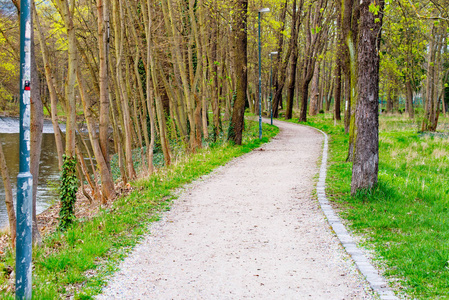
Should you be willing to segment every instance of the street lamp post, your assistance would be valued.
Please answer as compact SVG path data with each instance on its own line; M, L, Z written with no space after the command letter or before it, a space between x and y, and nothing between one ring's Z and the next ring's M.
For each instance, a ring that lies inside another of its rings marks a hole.
M261 94L262 91L261 86L261 13L265 13L270 11L269 8L263 8L258 11L258 42L259 52L258 50L259 58L258 56L259 62L259 139L263 138L262 137L262 115Z
M269 100L270 104L270 113L271 125L273 125L273 119L272 102L272 56L278 54L278 52L272 52L269 54L270 58L270 96Z
M31 299L32 293L32 271L31 267L32 247L32 192L33 180L30 171L30 98L31 80L31 37L32 29L30 0L21 0L20 19L20 154L19 173L17 177L17 213L16 248L16 299Z

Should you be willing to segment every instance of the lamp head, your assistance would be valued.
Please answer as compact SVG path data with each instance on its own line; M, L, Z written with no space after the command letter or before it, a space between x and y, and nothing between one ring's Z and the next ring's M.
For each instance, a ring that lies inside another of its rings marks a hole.
M261 9L260 8L258 12L260 13L263 13L270 12L270 9L268 8L262 8Z
M277 55L279 53L277 52L271 52L270 55L271 56Z

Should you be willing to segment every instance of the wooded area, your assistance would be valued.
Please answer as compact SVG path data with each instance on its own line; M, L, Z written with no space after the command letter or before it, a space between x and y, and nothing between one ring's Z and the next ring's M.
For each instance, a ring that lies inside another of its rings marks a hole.
M269 94L273 92L273 117L297 118L304 123L308 116L333 110L336 123L344 116L345 131L350 133L348 160L353 162L352 191L373 187L377 183L378 161L378 112L406 114L409 119L420 118L421 131L437 131L439 113L446 113L449 99L448 28L448 0L400 0L388 3L384 1L272 0L263 1L175 0L152 1L136 0L35 1L33 16L35 76L32 80L32 152L38 157L44 111L53 121L60 168L67 177L80 180L83 193L94 201L105 203L116 196L110 153L117 153L121 180L124 184L137 178L154 172L154 152L163 152L165 166L172 162L174 145L181 145L189 152L194 152L207 141L214 141L223 134L236 144L241 144L245 111L259 114L257 13L260 8L269 7L262 19L262 115L270 116ZM11 115L17 114L18 76L18 12L20 8L17 0L1 0L0 16L0 107ZM96 164L86 165L81 153L91 149ZM67 195L61 195L62 202L73 196L73 181L68 180ZM0 160L4 185L8 186L6 165ZM273 90L269 90L271 60L273 69ZM87 134L90 145L77 138L77 134ZM32 172L38 172L38 158L33 160ZM59 128L61 121L67 125L64 135ZM9 214L10 223L15 225L13 209ZM268 56L274 51L279 53L273 57Z

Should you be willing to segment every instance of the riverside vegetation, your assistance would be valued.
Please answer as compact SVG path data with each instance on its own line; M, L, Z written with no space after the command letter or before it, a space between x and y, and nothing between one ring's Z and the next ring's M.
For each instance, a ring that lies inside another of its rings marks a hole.
M274 126L263 124L263 138L258 140L258 126L256 122L247 121L242 146L234 146L221 139L198 151L194 154L185 156L168 167L162 167L150 177L133 182L134 191L130 195L120 198L108 209L102 209L98 215L90 220L83 222L77 221L64 232L57 231L45 237L42 246L35 248L33 252L33 299L59 299L69 297L76 299L90 299L100 292L107 279L116 269L118 264L141 238L143 234L148 232L148 224L159 219L159 213L165 210L169 210L171 202L176 198L175 190L233 159L248 152L266 142L278 132L278 128ZM14 294L12 290L13 279L11 274L14 264L14 254L8 250L1 258L0 299L14 299Z
M380 156L379 167L379 183L374 189L360 192L352 197L350 192L351 174L351 163L347 162L348 135L344 133L343 125L335 125L331 115L326 114L310 118L306 124L324 130L330 137L330 154L326 192L329 199L339 207L342 216L356 233L360 235L364 246L374 251L375 260L384 271L384 275L388 278L398 294L405 294L415 299L433 299L449 295L449 189L447 185L449 178L449 142L448 117L440 116L441 131L434 133L418 133L419 117L415 122L401 115L381 115L379 121L380 134L379 151Z

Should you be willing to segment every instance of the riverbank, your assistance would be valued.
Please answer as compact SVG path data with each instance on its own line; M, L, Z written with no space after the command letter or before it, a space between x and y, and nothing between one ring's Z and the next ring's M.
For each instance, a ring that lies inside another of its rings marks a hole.
M114 202L117 198L108 202L106 205L101 205L99 201L94 201L90 202L82 193L81 191L77 191L77 199L75 205L75 214L79 222L84 222L90 220L98 214L101 209L107 209L113 206ZM59 203L55 203L46 209L41 213L37 215L38 226L40 234L44 237L56 231L58 225L59 209ZM0 230L0 256L5 254L8 250L7 249L10 245L9 227L8 225ZM118 197L126 197L134 188L129 184L125 186L121 183L116 184L116 191L118 191ZM86 192L90 193L90 189L85 185Z
M192 155L180 159L169 167L161 169L149 177L132 183L133 189L127 197L119 197L111 206L104 208L99 206L99 213L87 221L78 222L64 233L56 231L45 236L42 246L34 249L33 256L34 268L33 272L34 296L44 299L58 299L62 297L70 297L88 299L100 290L106 277L123 257L139 240L143 233L147 232L149 223L158 219L159 212L167 209L170 202L176 195L176 189L210 172L217 167L236 157L248 152L268 141L268 137L274 136L277 132L277 128L264 124L264 139L258 140L258 124L254 122L247 122L247 130L245 134L243 146L232 146L222 142L211 144L209 148L205 148ZM4 267L3 274L0 278L0 298L5 299L13 299L12 289L13 279L11 275L14 264L14 256L7 251L0 259Z

